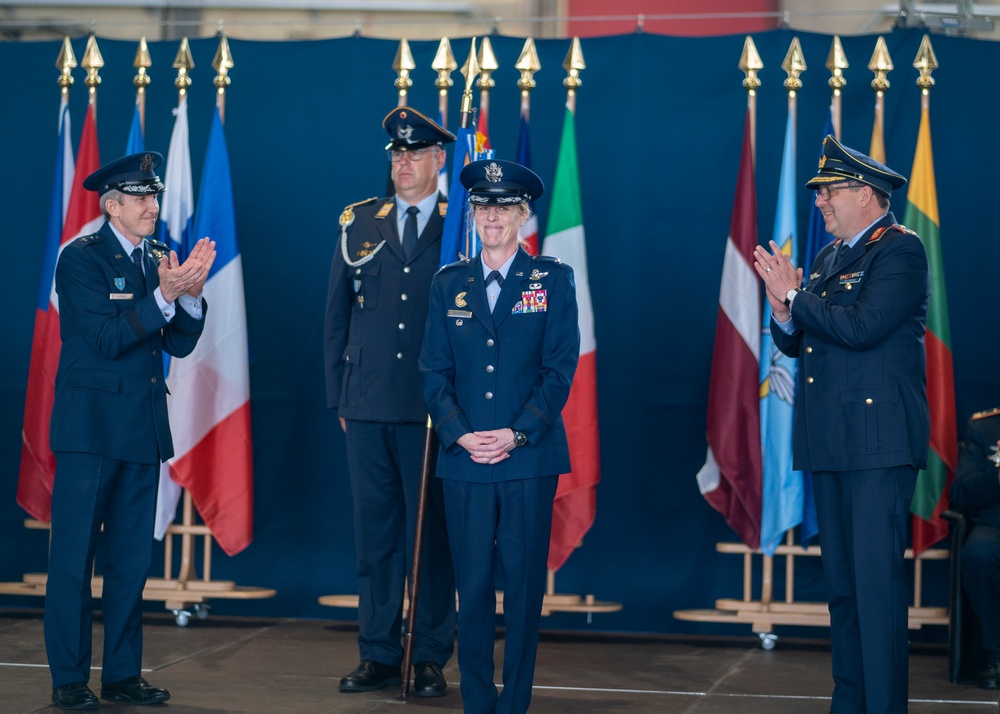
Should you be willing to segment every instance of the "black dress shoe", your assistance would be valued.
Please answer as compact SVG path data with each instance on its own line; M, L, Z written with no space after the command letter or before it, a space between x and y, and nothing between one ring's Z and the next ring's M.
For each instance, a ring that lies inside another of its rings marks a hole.
M401 684L400 667L388 665L371 660L362 660L357 668L345 677L340 680L339 692L364 692L377 690L388 686Z
M84 681L79 681L53 688L52 695L52 704L59 708L73 710L89 710L98 709L100 702Z
M447 684L442 672L441 666L434 662L424 661L414 665L414 682L413 695L421 697L438 697L446 695Z
M165 689L150 686L144 677L138 676L111 683L102 682L101 697L106 700L113 701L124 701L139 705L157 704L169 700L170 696L169 692Z
M1000 647L990 652L985 664L977 675L977 685L981 688L993 690L1000 689Z

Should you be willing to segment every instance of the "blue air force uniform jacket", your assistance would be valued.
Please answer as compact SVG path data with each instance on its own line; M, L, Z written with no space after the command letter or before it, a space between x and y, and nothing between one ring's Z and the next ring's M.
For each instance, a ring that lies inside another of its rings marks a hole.
M167 246L147 239L144 247L145 279L124 250L107 222L98 233L76 239L64 249L56 267L55 282L59 300L61 348L50 429L52 451L88 453L134 463L154 463L169 459L174 453L168 420L162 351L179 358L191 354L202 332L208 305L202 300L202 320L194 320L179 304L169 324L160 311L153 293L158 285L157 258Z
M930 428L926 392L925 323L930 292L928 266L923 244L915 234L896 225L889 213L865 233L838 262L836 256L839 240L825 247L817 257L805 286L791 304L795 334L787 335L772 320L771 331L776 346L787 356L799 358L793 452L795 470L846 471L908 465L925 468Z
M325 322L324 341L328 407L346 419L383 422L426 422L427 413L423 402L417 365L428 308L428 293L432 277L440 265L440 248L446 200L439 194L437 212L433 213L419 238L416 251L407 262L398 236L395 201L391 198L371 201L348 208L341 220L346 223L348 211L353 211L353 220L339 238L331 266Z
M989 524L1000 530L1000 469L997 465L996 445L1000 437L1000 408L975 414L969 419L959 453L955 477L950 493L952 507L971 516L973 522Z
M570 472L569 452L561 412L566 403L579 356L580 336L573 269L551 257L531 256L519 248L491 315L480 257L446 266L434 277L425 337L420 360L426 403L441 443L437 473L441 478L480 482L490 482L555 475ZM494 465L475 464L456 440L466 433L508 427L526 434L528 445L512 450L510 457Z

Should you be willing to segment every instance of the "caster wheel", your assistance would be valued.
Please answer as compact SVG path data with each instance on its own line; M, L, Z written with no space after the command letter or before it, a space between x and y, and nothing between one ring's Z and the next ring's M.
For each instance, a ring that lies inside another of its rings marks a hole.
M762 649L766 651L770 651L774 649L778 638L776 635L769 633L760 633L759 635Z
M191 613L187 611L183 610L175 610L174 612L176 625L179 627L185 627L189 624Z
M198 620L204 621L209 617L210 611L210 606L207 604L203 604L199 603L194 605L193 609L196 616Z

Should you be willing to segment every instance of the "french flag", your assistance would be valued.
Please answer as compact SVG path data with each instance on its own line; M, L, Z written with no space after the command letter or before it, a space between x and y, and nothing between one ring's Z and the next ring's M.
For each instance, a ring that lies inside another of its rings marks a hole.
M22 434L22 448L17 491L17 503L34 518L46 522L51 521L51 498L55 468L55 458L49 443L49 426L54 398L54 387L61 344L58 302L54 281L55 267L62 248L80 236L92 233L99 229L103 221L96 194L82 187L83 179L100 167L100 163L93 104L88 109L79 145L79 159L75 164L70 139L70 115L65 94L60 105L56 169L46 239L46 247L35 319Z
M253 486L248 345L242 264L236 235L235 214L228 152L220 114L216 109L211 129L194 220L193 238L207 236L216 241L217 256L203 292L210 309L204 331L194 351L187 357L172 361L168 384L171 393L170 420L176 455L170 462L171 478L190 493L195 506L223 551L233 556L251 544L253 532Z

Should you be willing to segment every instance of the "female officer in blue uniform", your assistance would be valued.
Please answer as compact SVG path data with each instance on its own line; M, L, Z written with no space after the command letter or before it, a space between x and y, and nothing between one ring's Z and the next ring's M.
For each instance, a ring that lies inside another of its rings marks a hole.
M446 517L460 603L458 618L458 657L465 714L525 713L530 701L545 581L553 502L559 474L571 470L562 413L577 364L580 341L573 269L551 257L531 256L518 246L518 229L530 214L528 203L543 193L542 181L528 169L513 162L484 160L468 164L459 175L469 194L482 247L478 256L443 267L432 281L429 314L419 363L427 406L440 440L437 474L444 482ZM505 639L502 694L494 686L495 562L503 578Z

